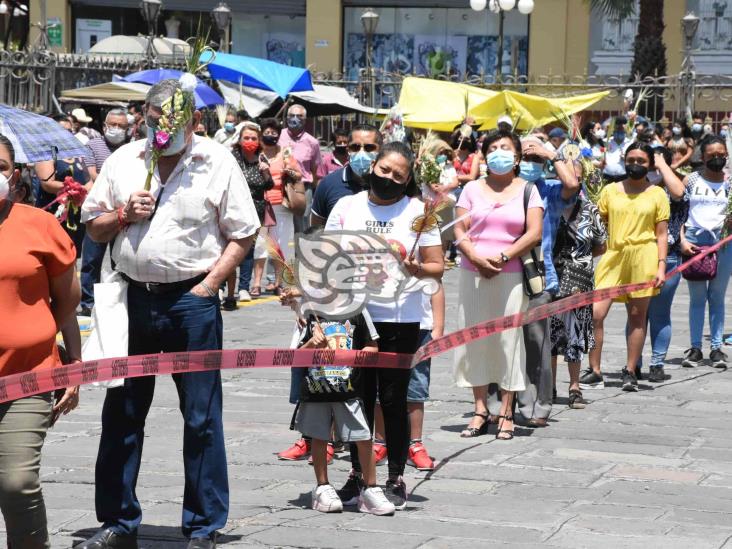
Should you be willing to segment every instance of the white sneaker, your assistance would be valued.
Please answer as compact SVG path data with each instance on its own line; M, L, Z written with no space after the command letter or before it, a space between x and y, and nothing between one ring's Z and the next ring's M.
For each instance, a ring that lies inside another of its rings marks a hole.
M313 489L311 494L312 500L312 509L318 511L327 513L342 512L343 510L343 504L336 491L331 485L327 484L328 485L320 485Z
M238 293L238 300L241 301L248 302L252 300L252 299L248 291L244 290L240 290Z
M358 501L358 508L359 512L368 513L376 515L393 515L395 512L395 506L388 500L380 487L370 487L362 489Z

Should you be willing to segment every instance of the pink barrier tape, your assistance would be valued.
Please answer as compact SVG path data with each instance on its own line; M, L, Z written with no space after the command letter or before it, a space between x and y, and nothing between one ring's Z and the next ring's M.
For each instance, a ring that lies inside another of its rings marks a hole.
M73 386L124 378L228 369L243 369L277 367L347 366L407 369L424 360L446 352L457 347L509 329L514 328L599 301L616 298L632 292L649 288L654 284L650 281L580 293L513 315L497 318L448 334L421 347L414 355L408 354L322 349L249 349L178 352L103 359L0 377L0 403ZM668 273L667 278L678 274L707 255L717 250L732 239L732 234Z
M536 307L523 312L490 320L446 335L430 342L418 349L412 360L413 365L462 345L490 336L508 329L515 328L600 301L617 298L626 294L652 287L653 281L629 284L616 287L594 290L569 296L551 303ZM731 235L700 253L694 256L668 273L665 278L670 278L681 272L707 255L719 249L732 239Z

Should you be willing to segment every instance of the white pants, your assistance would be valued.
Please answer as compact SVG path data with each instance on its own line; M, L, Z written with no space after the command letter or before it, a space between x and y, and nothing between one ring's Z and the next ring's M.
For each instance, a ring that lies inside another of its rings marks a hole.
M284 256L285 260L291 259L294 255L294 227L293 216L292 212L281 205L273 205L276 221L276 225L269 228L269 234L278 244Z

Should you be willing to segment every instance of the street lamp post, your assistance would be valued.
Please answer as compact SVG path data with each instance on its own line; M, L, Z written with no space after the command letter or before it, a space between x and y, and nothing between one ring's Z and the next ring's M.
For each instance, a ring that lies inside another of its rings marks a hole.
M695 80L695 73L692 56L692 49L695 36L697 32L700 20L692 11L682 18L681 23L682 34L684 41L684 56L680 78L680 103L679 107L680 113L690 119L694 110Z
M502 0L470 0L470 5L473 10L478 11L482 11L487 5L490 11L498 15L499 19L499 23L497 55L497 59L495 71L495 82L500 84L502 77L503 49L504 49L504 31L505 13L516 7L521 14L527 15L531 14L534 8L534 0Z
M211 12L212 17L218 29L221 40L220 50L228 54L230 45L229 40L229 27L231 20L231 11L227 4L222 1Z
M156 57L156 51L154 45L154 38L156 33L158 17L163 7L162 0L142 0L140 4L140 9L143 17L148 27L148 40L145 54L149 64L152 64Z
M372 62L372 47L373 37L378 26L379 18L379 14L369 7L361 16L360 19L363 27L367 42L366 46L366 58L367 70L370 86L370 98L372 107L376 109L375 75Z

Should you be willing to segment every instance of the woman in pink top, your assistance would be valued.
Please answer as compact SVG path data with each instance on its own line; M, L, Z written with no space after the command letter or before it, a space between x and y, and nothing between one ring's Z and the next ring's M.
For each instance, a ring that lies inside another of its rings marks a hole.
M526 214L524 208L524 190L527 182L518 176L522 149L519 140L513 133L499 130L488 136L481 149L487 161L489 175L465 185L456 207L456 219L468 215L455 225L456 242L462 253L459 286L459 328L468 327L499 316L515 314L526 310L529 301L523 290L523 277L520 257L541 241L543 213L542 201L535 186L531 191ZM525 350L522 329L512 329L457 348L454 370L456 384L461 387L472 387L475 404L474 417L460 436L473 437L487 433L488 424L487 393L489 384L498 383L501 390L501 406L497 439L508 440L513 438L512 404L514 393L525 389Z

